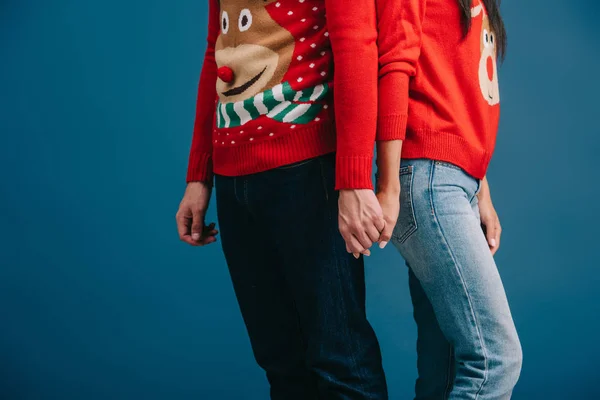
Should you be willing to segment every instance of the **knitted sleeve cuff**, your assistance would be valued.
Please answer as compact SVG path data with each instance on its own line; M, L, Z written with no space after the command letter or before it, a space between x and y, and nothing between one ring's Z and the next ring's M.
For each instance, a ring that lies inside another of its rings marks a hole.
M388 116L382 116L378 118L376 141L404 140L406 135L407 115L390 115Z
M187 183L192 182L198 182L196 181L211 183L213 177L212 158L211 154L207 153L197 153L192 152L190 155L186 180Z
M378 91L378 116L376 141L395 140L404 140L406 133L407 120L408 116L409 87L410 77L405 73L389 73L379 78Z
M338 156L336 158L336 190L351 189L373 189L372 174L372 168L373 156Z

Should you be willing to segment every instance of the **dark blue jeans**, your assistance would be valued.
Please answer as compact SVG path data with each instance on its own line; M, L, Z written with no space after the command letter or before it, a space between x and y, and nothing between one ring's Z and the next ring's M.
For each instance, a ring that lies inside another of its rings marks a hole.
M358 260L346 252L345 244L338 230L338 194L334 189L335 159L332 154L261 173L240 177L216 177L217 204L222 244L237 298L248 332L257 363L266 371L271 387L271 400L349 399L388 399L378 340L366 318L364 268L362 257Z

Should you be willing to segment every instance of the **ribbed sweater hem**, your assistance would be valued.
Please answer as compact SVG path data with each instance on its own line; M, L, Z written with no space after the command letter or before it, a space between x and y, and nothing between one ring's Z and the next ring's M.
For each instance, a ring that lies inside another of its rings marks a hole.
M454 134L424 130L409 131L403 143L402 154L402 159L412 159L423 158L447 162L455 165L461 168L470 175L477 179L481 179L485 176L492 154L493 149L487 150L468 141L462 137Z
M226 176L240 176L258 173L333 152L336 148L335 128L332 121L326 121L319 124L314 124L308 127L292 131L274 138L265 137L255 143L244 144L236 147L219 147L213 148L213 168L215 174Z

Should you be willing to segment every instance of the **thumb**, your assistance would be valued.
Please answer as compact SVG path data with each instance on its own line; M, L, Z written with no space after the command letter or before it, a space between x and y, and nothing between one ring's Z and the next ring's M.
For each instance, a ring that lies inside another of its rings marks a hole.
M193 220L191 229L192 237L193 240L199 240L203 231L204 225L204 216L202 212L198 210L193 212Z
M392 233L393 233L394 225L386 222L384 228L381 233L379 240L379 246L381 249L385 248L391 239Z
M496 241L497 233L497 228L495 224L486 224L486 228L485 232L487 241L490 247L494 248L497 244L497 239Z

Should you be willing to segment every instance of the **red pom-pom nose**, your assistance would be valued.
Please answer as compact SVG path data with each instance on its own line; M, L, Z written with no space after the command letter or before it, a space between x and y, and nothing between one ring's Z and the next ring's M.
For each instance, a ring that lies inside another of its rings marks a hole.
M488 56L486 65L488 77L490 81L492 81L494 77L494 73L493 60L491 56Z
M232 69L228 66L224 66L219 68L217 72L218 76L223 82L228 83L232 82L234 78L234 74Z

